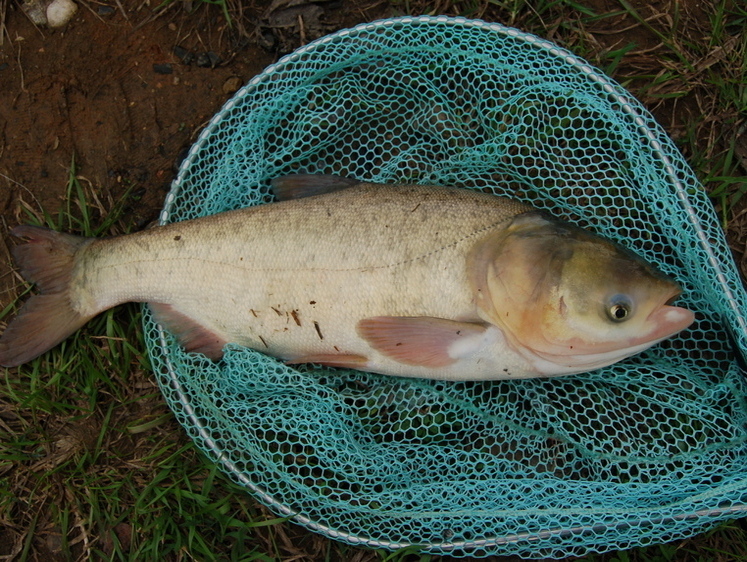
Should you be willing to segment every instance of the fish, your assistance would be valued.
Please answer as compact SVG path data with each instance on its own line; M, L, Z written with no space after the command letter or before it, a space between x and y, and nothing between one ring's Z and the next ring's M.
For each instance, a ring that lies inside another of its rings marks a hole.
M6 367L22 365L54 347L102 311L126 302L148 302L156 319L187 351L220 361L226 344L239 344L292 364L312 363L397 376L449 380L487 380L559 376L596 370L640 352L690 326L695 314L672 303L682 292L681 286L636 254L614 242L513 199L457 187L410 184L379 184L334 176L302 174L277 178L272 182L277 201L155 227L118 237L91 239L28 225L16 226L11 233L22 241L12 251L21 274L39 290L21 307L0 338L0 364Z

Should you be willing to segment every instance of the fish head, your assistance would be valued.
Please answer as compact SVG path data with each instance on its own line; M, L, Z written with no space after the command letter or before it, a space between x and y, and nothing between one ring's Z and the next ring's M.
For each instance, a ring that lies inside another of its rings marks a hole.
M611 364L645 349L681 331L692 323L694 316L691 311L671 304L681 292L680 286L640 257L617 244L575 226L548 218L536 211L518 216L507 229L473 254L471 274L484 275L481 281L473 276L473 288L478 290L477 302L488 320L502 329L509 343L535 366L539 374L549 375L589 371Z

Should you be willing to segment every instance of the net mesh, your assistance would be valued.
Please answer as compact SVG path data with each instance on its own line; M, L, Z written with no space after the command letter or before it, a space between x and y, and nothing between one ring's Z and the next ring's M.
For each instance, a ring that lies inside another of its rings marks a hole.
M373 181L451 184L518 198L635 249L683 285L682 304L697 313L697 322L686 332L642 354L593 373L552 379L458 383L399 378L308 366L292 368L252 350L230 346L221 363L186 354L145 313L146 338L164 396L190 436L208 456L273 510L327 536L352 543L389 548L418 544L426 552L459 555L515 554L526 557L558 557L634 546L688 536L747 511L747 388L737 360L747 347L745 294L705 193L675 147L649 114L623 89L583 61L547 41L503 26L465 19L421 17L382 21L339 32L306 46L267 69L236 94L213 119L189 153L166 201L162 222L176 221L269 201L269 179L289 173L331 173Z

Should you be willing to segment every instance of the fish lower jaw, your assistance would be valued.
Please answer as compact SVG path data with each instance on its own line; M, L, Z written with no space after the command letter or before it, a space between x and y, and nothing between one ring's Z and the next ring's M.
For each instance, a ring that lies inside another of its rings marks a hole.
M666 338L624 348L596 354L556 355L539 352L526 348L522 349L522 354L526 359L539 374L537 376L549 377L554 376L575 374L593 371L610 365L646 350Z

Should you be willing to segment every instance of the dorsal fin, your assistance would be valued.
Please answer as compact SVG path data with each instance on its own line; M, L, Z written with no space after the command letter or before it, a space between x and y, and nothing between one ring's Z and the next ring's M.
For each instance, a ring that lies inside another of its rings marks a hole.
M271 182L272 189L274 194L279 201L304 198L311 196L334 192L345 189L360 184L360 181L356 179L333 175L311 174L294 174L273 179Z

